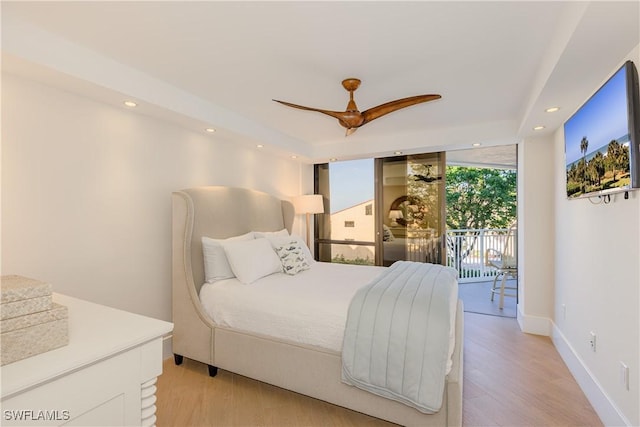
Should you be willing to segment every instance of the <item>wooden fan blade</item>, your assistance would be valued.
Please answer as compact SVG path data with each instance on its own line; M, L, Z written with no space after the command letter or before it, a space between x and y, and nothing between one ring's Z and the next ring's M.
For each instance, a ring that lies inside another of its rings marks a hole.
M441 95L435 94L429 94L427 95L421 95L404 98L388 102L369 109L361 113L363 114L364 120L362 124L364 124L394 111L414 105L442 98Z
M358 111L337 111L325 110L316 108L308 107L277 100L274 99L273 101L280 103L286 106L309 111L319 112L323 114L328 115L335 118L339 120L340 125L348 129L357 128L363 124L363 115Z
M347 112L341 112L326 110L315 108L298 105L283 101L272 99L274 101L289 107L310 111L313 111L328 115L335 118L339 120L343 120Z

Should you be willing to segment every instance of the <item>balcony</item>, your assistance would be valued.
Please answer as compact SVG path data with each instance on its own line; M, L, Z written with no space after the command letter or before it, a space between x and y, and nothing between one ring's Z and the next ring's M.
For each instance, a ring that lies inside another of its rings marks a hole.
M447 247L447 265L459 271L459 283L477 282L493 280L496 274L495 268L487 266L487 259L485 259L487 249L492 249L501 253L515 253L513 245L515 241L515 229L461 229L457 230L448 230L446 243Z
M487 265L486 250L491 249L503 253L515 253L514 243L516 238L514 229L468 229L464 230L447 230L447 265L457 269L459 273L459 296L465 305L465 311L499 316L516 317L516 298L505 298L503 310L498 307L498 295L491 302L491 287L496 274L496 269ZM509 287L517 287L517 281L510 278L505 285Z
M464 303L465 311L469 312L509 317L516 317L516 298L505 297L503 309L498 308L498 295L491 302L491 287L497 272L495 268L487 266L487 249L492 249L503 254L514 250L513 243L516 242L515 229L499 228L483 229L447 230L447 265L458 270L459 278L458 294ZM517 287L517 280L511 279L506 282L507 287Z
M504 309L498 309L498 296L491 302L491 287L497 272L495 268L487 266L486 253L488 248L501 253L515 253L513 245L515 241L515 229L466 229L462 230L448 230L446 236L447 265L457 269L459 273L459 295L465 305L465 311L511 317L516 317L516 298L505 298ZM423 262L439 262L441 238L435 237L432 230L406 230L406 238L399 237L392 241L384 242L385 265L390 265L397 260L402 259ZM327 261L355 264L374 265L375 249L373 242L348 241L321 241L319 245L321 253L329 254ZM516 280L511 279L505 284L509 287L516 287Z

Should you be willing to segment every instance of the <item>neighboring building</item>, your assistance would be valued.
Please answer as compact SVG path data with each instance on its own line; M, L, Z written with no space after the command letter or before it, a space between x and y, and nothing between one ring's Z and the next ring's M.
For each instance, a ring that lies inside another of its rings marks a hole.
M375 239L375 209L374 200L369 200L348 208L332 213L330 217L331 229L331 236L332 240L341 240L359 242L369 242L373 243ZM353 245L332 245L332 258L341 257L348 260L370 260L373 264L375 257L375 250L374 246Z

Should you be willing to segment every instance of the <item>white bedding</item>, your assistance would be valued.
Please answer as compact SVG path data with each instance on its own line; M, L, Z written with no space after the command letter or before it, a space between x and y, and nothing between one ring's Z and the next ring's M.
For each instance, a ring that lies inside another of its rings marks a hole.
M450 369L452 347L447 348L455 329L455 305L458 293L458 272L450 267L434 264L405 261L398 261L372 282L358 291L351 302L348 315L342 354L342 379L346 383L405 404L425 413L435 413L441 409L446 376Z
M213 283L206 283L201 287L200 296L203 307L212 320L219 325L256 333L341 352L345 326L349 304L353 296L359 288L366 285L383 271L386 267L370 266L360 266L314 262L310 269L292 276L281 273L272 274L247 285L243 284L236 278L223 280Z
M262 278L250 284L243 284L236 278L221 280L214 283L205 283L200 290L200 300L205 310L212 320L218 325L323 348L341 353L349 304L358 289L368 284L388 267L352 265L320 262L313 262L310 269L292 276L282 273L273 274ZM452 329L449 339L449 359L447 365L447 373L453 364L451 358L455 342L455 333ZM456 294L450 301L451 324L455 324L455 316L457 300L457 287Z

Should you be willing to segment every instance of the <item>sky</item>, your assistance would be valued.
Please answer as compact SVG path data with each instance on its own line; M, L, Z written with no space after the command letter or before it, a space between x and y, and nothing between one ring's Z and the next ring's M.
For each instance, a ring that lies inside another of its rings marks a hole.
M628 118L626 98L626 80L625 67L612 76L564 125L565 140L566 164L570 164L582 157L580 146L581 139L586 136L589 142L586 155L609 143L613 139L617 139L628 134Z
M348 161L334 162L329 164L329 173L331 201L331 214L336 212L374 198L374 159L361 159Z

